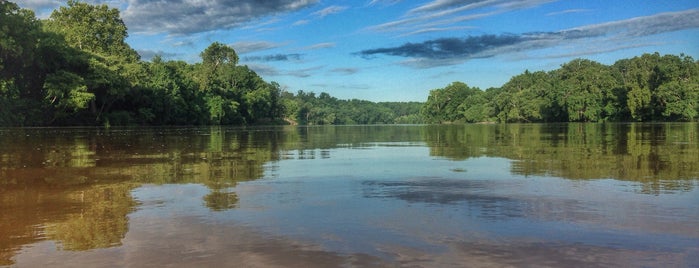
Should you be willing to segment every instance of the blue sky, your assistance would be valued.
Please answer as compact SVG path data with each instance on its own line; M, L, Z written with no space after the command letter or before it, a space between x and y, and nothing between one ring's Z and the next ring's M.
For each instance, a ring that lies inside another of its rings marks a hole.
M277 81L286 91L295 92L299 90L329 93L341 99L363 99L375 101L425 101L431 89L441 88L454 81L461 81L480 88L499 87L512 77L525 71L552 70L575 58L586 58L606 64L646 53L677 54L684 53L699 60L699 0L656 1L562 0L427 0L423 1L393 0L216 0L212 1L192 0L88 0L89 3L104 3L121 10L121 15L129 29L128 43L147 60L157 53L170 60L199 61L199 53L214 41L229 44L238 52L241 65L247 65L268 81ZM64 1L44 0L16 1L21 7L33 9L39 17L45 18Z

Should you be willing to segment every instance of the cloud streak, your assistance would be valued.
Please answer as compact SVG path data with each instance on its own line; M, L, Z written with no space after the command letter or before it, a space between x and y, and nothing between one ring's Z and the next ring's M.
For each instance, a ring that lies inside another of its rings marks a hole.
M554 16L568 14L577 13L581 13L590 12L594 10L588 9L567 9L569 10L564 10L556 12L552 12L545 14L548 16Z
M160 50L159 51L149 50L137 50L137 52L141 57L142 60L150 60L157 55L161 56L161 57L166 59L173 58L177 56L179 56L179 54L175 53L164 52Z
M239 54L244 54L259 51L271 49L283 46L283 44L264 41L245 41L241 42L237 42L229 45Z
M331 72L343 75L350 75L358 73L360 70L357 68L337 68L330 70Z
M130 0L127 7L123 10L122 15L130 30L148 33L165 33L177 35L197 33L237 27L265 16L294 11L317 4L319 0L268 0L264 1L254 0L247 0L183 1L137 0Z
M244 61L251 62L268 62L281 61L300 60L302 55L300 54L272 54L274 55L256 56L248 56L243 58Z
M370 49L361 51L359 54L366 57L370 57L377 54L383 54L395 56L422 58L437 59L447 59L457 57L472 57L484 51L495 48L521 43L530 38L524 36L512 35L484 35L480 36L471 36L464 38L442 38L433 40L429 40L421 43L407 43L398 47Z
M326 67L324 66L316 66L305 68L290 70L280 70L276 67L265 64L247 64L247 66L253 70L258 74L262 76L290 76L300 78L306 78L312 76L315 72Z
M332 48L336 46L336 43L332 42L326 42L324 43L320 43L305 47L305 48L302 49L309 50L314 50L321 49Z
M556 1L557 0L520 0L516 1L500 0L436 0L410 10L400 19L368 27L367 30L378 32L409 32L405 35L419 34L421 29L436 28L443 28L456 27L458 23L496 15L516 10L530 8Z
M325 17L332 14L336 14L341 12L347 9L349 7L345 6L331 6L327 7L318 11L311 13L321 18Z
M417 13L433 11L437 10L441 10L449 8L460 7L467 9L472 9L495 4L505 1L497 0L436 0L431 2L413 9L408 12L413 13Z
M699 9L693 9L679 12L670 12L647 16L580 27L554 32L535 32L520 34L489 35L471 36L463 38L442 38L416 43L406 43L400 46L394 47L368 49L355 53L365 58L372 58L378 55L387 55L411 58L403 63L412 67L425 68L437 66L459 64L470 59L491 57L502 54L554 47L571 42L590 39L622 40L688 29L699 28Z
M52 0L21 0L19 1L13 1L15 2L19 5L25 8L29 8L34 10L45 9L49 9L47 8L53 9L58 6L60 5L60 1Z

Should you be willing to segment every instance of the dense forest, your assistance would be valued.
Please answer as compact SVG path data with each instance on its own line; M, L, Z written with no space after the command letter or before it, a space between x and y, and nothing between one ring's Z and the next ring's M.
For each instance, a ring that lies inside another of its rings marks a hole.
M8 1L0 1L0 116L0 126L95 125L235 125L291 123L316 124L363 124L403 122L416 123L407 113L418 115L421 103L378 103L356 100L338 100L324 93L318 96L300 91L296 95L282 91L279 84L265 81L248 67L238 65L238 56L233 48L215 41L200 54L202 61L193 64L182 61L166 61L158 56L149 61L141 60L139 54L124 41L129 33L117 9L72 0L43 20L38 20L33 12Z
M610 66L583 59L573 60L552 71L525 72L514 77L502 87L483 90L458 82L431 91L426 102L373 102L361 100L340 100L327 94L299 91L295 94L282 90L280 84L265 81L247 66L238 65L238 56L232 47L215 41L200 54L201 62L168 61L158 56L148 61L141 60L139 54L124 41L129 33L117 9L71 0L44 20L37 19L33 12L8 1L0 1L0 122L0 126L129 125L210 125L293 124L350 124L500 122L585 122L616 121L693 121L699 119L699 62L688 56L649 54L618 61Z
M622 59L609 66L586 59L575 59L552 71L525 72L514 77L500 88L490 88L484 91L461 82L455 82L441 89L432 90L421 112L428 123L461 122L594 122L617 121L693 121L699 119L699 61L694 61L690 56L663 55L655 53L627 59Z

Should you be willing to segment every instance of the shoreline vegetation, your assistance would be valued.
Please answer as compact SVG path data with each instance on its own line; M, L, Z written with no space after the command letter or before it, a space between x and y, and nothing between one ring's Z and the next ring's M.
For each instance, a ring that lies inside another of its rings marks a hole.
M482 90L462 82L454 82L441 89L432 89L426 102L374 102L363 100L341 100L327 94L299 91L295 94L283 90L278 83L265 81L247 66L238 65L238 56L233 48L215 41L200 54L201 62L168 61L159 56L147 61L141 60L137 52L124 41L129 33L117 9L71 0L42 21L33 12L8 1L0 2L0 120L0 126L106 126L129 125L230 125L293 124L307 125L346 124L479 123L536 122L594 122L699 121L699 62L684 54L676 55L645 54L606 65L586 59L575 59L552 71L525 72L512 78L501 87Z

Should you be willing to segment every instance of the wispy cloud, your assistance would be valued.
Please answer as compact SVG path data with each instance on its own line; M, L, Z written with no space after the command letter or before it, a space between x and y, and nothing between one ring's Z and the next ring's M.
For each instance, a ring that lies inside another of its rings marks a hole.
M410 10L410 13L416 13L433 11L437 10L441 10L449 8L459 7L468 9L472 9L488 5L492 5L504 1L482 0L436 0Z
M264 77L271 76L279 76L281 73L277 68L266 64L246 64L247 66L258 74Z
M556 1L557 0L521 0L517 1L499 0L436 0L410 10L399 19L366 28L371 31L382 32L403 32L402 36L406 35L417 34L423 29L456 27L458 23L496 15L511 11L529 8Z
M268 28L267 26L274 24L280 21L280 19L278 18L273 18L262 21L261 21L257 23L244 26L242 29L258 29L256 30Z
M568 10L564 10L555 12L551 12L546 14L548 16L554 16L567 14L576 13L581 13L590 12L594 10L588 9L566 9Z
M666 45L662 42L650 42L648 43L619 44L608 44L602 47L595 46L583 49L578 49L572 52L568 53L556 54L552 54L546 55L542 57L526 57L523 59L542 58L552 59L557 58L565 58L578 57L612 52L622 50L633 48L652 46Z
M157 55L161 56L163 58L168 59L173 58L177 56L179 56L179 54L175 53L170 53L161 51L147 50L137 50L138 54L140 55L142 59L147 61L151 59Z
M299 20L295 22L291 25L294 26L296 26L305 25L309 23L311 21L309 20Z
M330 42L326 42L324 43L320 43L309 46L302 48L305 50L314 50L319 49L332 48L336 46L336 43Z
M281 61L300 60L302 56L301 54L271 54L273 55L255 56L249 56L243 57L243 61L250 62L266 62Z
M443 38L425 41L421 43L407 43L398 47L380 48L364 50L359 53L361 56L370 57L379 54L383 54L395 56L436 59L448 59L458 57L473 57L483 52L494 48L512 45L524 42L529 38L524 36L508 34L509 35L491 35L471 36L464 38Z
M323 66L315 66L313 67L304 68L300 69L297 69L285 72L283 75L293 76L296 77L300 78L304 78L312 76L314 72L323 68L325 67Z
M15 2L20 6L24 8L27 8L35 10L48 9L53 9L57 7L61 4L61 1L51 0L20 0L18 1L13 1Z
M174 47L181 47L194 46L194 44L195 44L193 40L178 40L180 41L175 41L170 44Z
M264 41L241 41L243 42L238 42L230 44L238 54L244 54L252 52L265 50L279 47L285 45L281 43L276 43Z
M335 73L336 73L344 75L350 75L355 74L360 71L359 70L358 68L336 68L329 71Z
M460 30L469 29L473 29L477 27L467 26L455 26L453 27L441 27L443 28L437 27L427 28L418 30L411 32L405 33L398 36L407 36L421 34L433 32L450 31Z
M333 5L317 11L312 13L312 14L317 16L321 18L325 17L332 14L336 14L341 12L347 9L349 7L345 6L339 6Z
M402 1L403 0L372 0L366 5L371 6L376 5L381 3L389 5L395 4Z
M262 76L291 76L299 78L306 78L311 76L318 71L326 67L324 66L316 66L298 69L290 70L281 70L276 67L265 64L259 64L252 63L246 65L258 74Z
M363 50L356 54L366 58L371 58L382 54L410 58L402 64L419 68L458 64L470 59L491 57L502 54L554 47L576 41L593 39L597 41L608 42L616 40L624 40L687 29L699 28L699 8L685 11L662 13L650 16L639 17L623 20L585 26L554 32L535 32L519 34L487 35L435 39L417 43L408 43L395 47L378 48Z
M126 6L121 15L131 31L150 33L189 34L229 28L240 27L247 23L269 15L299 10L316 4L319 0L267 0L263 3L258 0L218 1L171 1L149 0L131 0L127 1L121 0L122 4Z

